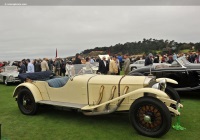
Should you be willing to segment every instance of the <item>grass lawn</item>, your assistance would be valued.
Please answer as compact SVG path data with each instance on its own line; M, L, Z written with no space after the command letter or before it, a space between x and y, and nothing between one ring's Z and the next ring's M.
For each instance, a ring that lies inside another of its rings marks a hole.
M36 116L27 116L22 114L19 110L16 102L12 97L12 92L16 86L7 86L0 84L0 124L2 124L2 140L44 140L42 139L53 140L141 140L154 139L139 135L132 127L129 121L128 114L126 113L116 113L108 115L100 116L85 116L80 113L69 111L65 111L52 108L41 108ZM186 140L188 139L195 140L199 139L200 121L200 94L196 93L187 93L181 96L184 107L181 117L181 125L187 128L186 130L182 131L177 131L172 129L165 135L161 138L165 140ZM174 117L172 121L175 121Z

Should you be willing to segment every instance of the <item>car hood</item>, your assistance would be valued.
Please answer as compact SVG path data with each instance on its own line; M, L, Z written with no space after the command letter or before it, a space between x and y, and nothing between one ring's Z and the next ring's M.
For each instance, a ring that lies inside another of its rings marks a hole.
M4 76L9 76L18 77L19 73L20 72L8 72L10 73L6 72L4 72L0 73L0 74Z
M187 67L189 69L195 69L196 71L196 69L200 70L200 64L195 64L191 63L184 66Z

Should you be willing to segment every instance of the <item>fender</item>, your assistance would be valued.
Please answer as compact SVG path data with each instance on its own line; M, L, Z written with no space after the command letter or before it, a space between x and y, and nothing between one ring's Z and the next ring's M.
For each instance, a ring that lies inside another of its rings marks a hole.
M89 105L88 105L84 107L80 109L82 110L91 110L107 104L111 103L115 101L117 101L124 98L128 97L132 95L137 95L138 93L138 95L142 93L150 93L157 96L169 99L169 96L164 92L160 90L151 88L141 88L143 89L138 89L130 92L126 94L122 95L111 100L105 102L98 105L91 105L93 106ZM144 94L143 95L144 97Z
M29 89L32 93L35 100L35 102L37 102L41 100L42 100L41 92L39 90L34 84L30 83L26 82L28 83L23 83L17 86L15 89L13 93L13 97L17 98L18 94L21 89L25 88Z
M155 80L157 81L155 82L159 82L164 79L169 83L176 84L178 84L178 82L172 79L168 78L159 78Z

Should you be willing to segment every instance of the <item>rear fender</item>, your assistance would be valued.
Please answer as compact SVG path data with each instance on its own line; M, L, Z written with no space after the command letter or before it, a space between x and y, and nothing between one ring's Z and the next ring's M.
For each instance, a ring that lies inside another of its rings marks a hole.
M91 110L105 105L116 101L120 100L124 98L129 97L133 95L135 96L132 98L136 97L138 98L132 99L131 97L131 100L134 100L141 97L145 95L145 93L148 93L147 96L154 96L155 98L160 97L169 99L169 96L164 92L160 90L152 88L141 88L136 90L126 93L128 94L126 94L122 95L111 100L105 102L98 105L92 105L94 106L88 105L80 109L85 110Z
M39 90L34 84L30 83L26 82L28 83L23 83L17 86L15 89L13 93L13 97L17 98L18 95L21 89L22 90L24 88L26 88L30 90L35 100L35 102L37 102L41 100L42 100L41 92Z

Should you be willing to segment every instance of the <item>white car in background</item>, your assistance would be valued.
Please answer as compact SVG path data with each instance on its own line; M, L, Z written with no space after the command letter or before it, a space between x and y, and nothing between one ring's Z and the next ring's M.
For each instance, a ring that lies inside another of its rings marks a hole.
M141 59L143 60L138 60L135 62L129 65L129 67L131 71L135 69L138 69L142 67L145 67L145 59ZM165 63L153 63L153 66L155 66L159 65L164 64L168 66L171 66L171 64Z
M143 60L138 60L135 62L131 64L130 65L129 67L131 71L135 69L137 69L143 67L144 67L145 59L141 59Z
M10 83L20 82L20 79L18 77L19 73L18 71L18 67L16 66L5 66L1 68L0 78L0 82L2 82L6 85L8 85Z

